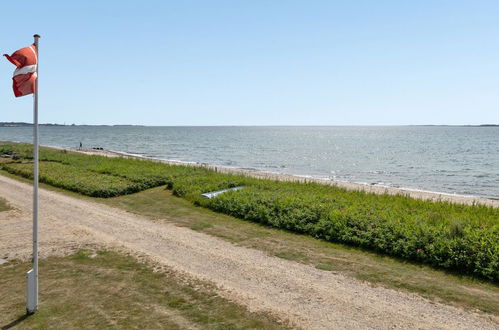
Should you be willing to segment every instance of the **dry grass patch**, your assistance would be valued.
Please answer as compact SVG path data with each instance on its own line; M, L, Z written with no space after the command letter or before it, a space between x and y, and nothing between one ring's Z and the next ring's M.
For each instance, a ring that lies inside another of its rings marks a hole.
M9 210L10 209L11 209L9 205L5 199L1 198L0 199L0 212Z
M109 251L99 251L95 253L88 251L81 251L71 256L49 258L40 262L40 310L32 316L25 318L25 272L31 267L28 263L10 262L0 266L0 325L2 329L11 327L44 329L49 328L69 329L76 328L111 329L133 328L156 329L276 329L285 327L267 314L259 313L251 313L244 308L217 295L212 287L204 283L191 280L185 281L176 274L165 272L155 272L147 265L137 262L134 258Z

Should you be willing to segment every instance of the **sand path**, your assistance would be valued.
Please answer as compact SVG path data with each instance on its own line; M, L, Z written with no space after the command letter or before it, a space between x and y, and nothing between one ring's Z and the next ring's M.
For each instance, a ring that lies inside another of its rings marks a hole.
M162 221L154 221L114 208L42 189L40 199L41 214L40 233L40 248L42 256L61 254L87 245L98 244L146 256L155 262L196 278L214 283L220 290L221 295L241 303L254 311L270 311L297 326L309 329L498 329L497 318L468 312L457 308L429 301L418 296L378 287L374 288L357 280L290 261L268 256L259 251L237 246L222 240ZM29 258L30 248L32 186L0 175L0 196L6 199L16 210L0 213L0 258Z

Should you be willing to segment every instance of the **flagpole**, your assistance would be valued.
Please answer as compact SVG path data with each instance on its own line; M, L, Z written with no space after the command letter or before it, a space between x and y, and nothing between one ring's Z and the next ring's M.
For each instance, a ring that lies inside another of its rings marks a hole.
M38 120L38 69L39 61L38 57L39 51L39 34L34 34L34 42L37 54L37 59L35 87L34 93L33 114L33 154L34 168L33 191L33 269L27 272L27 314L34 314L38 308L38 217L39 199L38 194L39 172L39 143Z

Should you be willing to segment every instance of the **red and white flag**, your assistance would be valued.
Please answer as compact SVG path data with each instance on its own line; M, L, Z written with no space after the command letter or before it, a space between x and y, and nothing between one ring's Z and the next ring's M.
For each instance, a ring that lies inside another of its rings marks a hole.
M16 66L13 77L13 88L15 96L18 97L35 93L35 84L37 77L37 50L35 44L21 49L15 52L11 55L3 54L10 62Z

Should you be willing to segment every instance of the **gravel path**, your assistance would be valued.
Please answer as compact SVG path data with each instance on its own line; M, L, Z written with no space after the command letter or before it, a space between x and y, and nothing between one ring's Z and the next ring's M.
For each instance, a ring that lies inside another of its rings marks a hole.
M252 311L269 311L299 327L311 329L499 329L497 318L472 313L443 304L430 302L418 296L379 287L375 288L354 279L290 261L268 256L259 251L237 246L225 241L181 227L158 221L154 221L114 208L42 189L40 199L40 248L42 257L54 254L62 254L89 245L97 244L120 249L146 256L155 262L199 279L208 281L220 288L220 294L245 305ZM0 196L6 199L16 210L0 213L0 258L29 258L31 247L31 221L32 189L30 185L0 175Z

